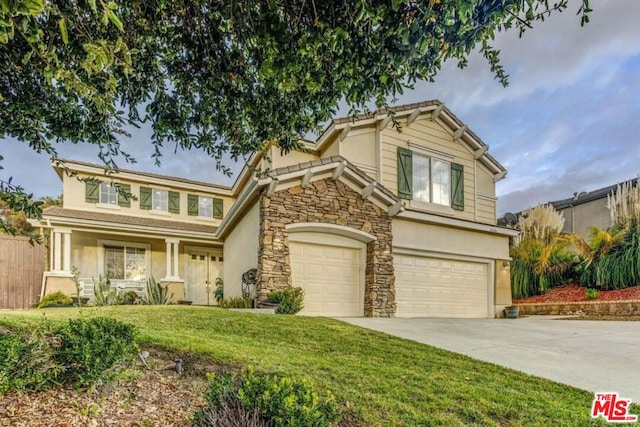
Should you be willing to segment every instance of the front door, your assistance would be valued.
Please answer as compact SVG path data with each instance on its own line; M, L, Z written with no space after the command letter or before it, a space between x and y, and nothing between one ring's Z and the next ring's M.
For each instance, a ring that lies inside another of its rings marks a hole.
M211 305L216 303L214 296L216 278L222 277L222 266L223 260L221 251L191 250L188 253L188 267L187 282L185 288L185 298L197 305Z

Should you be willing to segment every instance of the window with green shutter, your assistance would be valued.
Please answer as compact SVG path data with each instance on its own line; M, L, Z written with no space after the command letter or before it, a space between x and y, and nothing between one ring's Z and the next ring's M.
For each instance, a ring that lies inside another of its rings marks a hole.
M213 205L213 218L222 219L223 217L223 199L214 198L212 199Z
M171 213L179 214L180 210L180 194L179 192L169 191L168 194L168 211Z
M464 210L464 169L463 165L452 163L451 166L451 207L456 210Z
M199 199L197 195L192 194L188 194L187 199L188 211L188 215L191 216L198 216L199 212Z
M419 153L415 153L408 149L399 147L397 152L398 166L398 194L400 198L413 200L419 202L448 206L456 210L464 210L464 170L463 165L436 158Z
M152 189L147 187L141 187L140 190L140 209L145 210L151 210L152 206Z
M100 187L100 182L95 180L85 181L85 198L87 203L99 203Z
M122 207L131 207L131 193L130 195L131 186L128 184L117 184L118 192L118 205Z
M411 150L400 147L399 146L397 151L398 175L398 197L405 199L412 199L413 181L413 174L412 169L413 163Z

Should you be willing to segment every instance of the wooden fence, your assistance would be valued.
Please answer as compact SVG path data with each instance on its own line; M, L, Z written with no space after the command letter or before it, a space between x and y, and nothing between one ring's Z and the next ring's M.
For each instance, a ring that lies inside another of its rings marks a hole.
M0 235L0 309L12 309L29 308L38 301L40 295L42 280L45 264L45 247L36 243L32 247L27 237L16 237L5 235Z

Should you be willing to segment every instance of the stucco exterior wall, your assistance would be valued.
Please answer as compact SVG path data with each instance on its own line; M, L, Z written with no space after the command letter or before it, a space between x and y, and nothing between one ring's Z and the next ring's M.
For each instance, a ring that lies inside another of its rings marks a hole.
M76 294L76 289L75 284L72 277L50 276L45 273L45 287L44 294L47 295L60 291L66 295L70 296Z
M586 238L590 237L587 229L591 226L595 226L602 229L605 229L611 226L610 212L607 206L607 197L573 206L573 232L577 233Z
M504 308L512 304L511 284L510 275L510 265L508 260L497 260L495 263L495 308L495 315L498 317L502 317Z
M286 154L281 154L279 147L272 146L269 151L270 159L266 161L270 168L273 169L294 165L315 160L319 158L316 154L303 152L294 150Z
M378 168L377 161L376 129L371 127L360 128L352 129L343 140L339 142L339 154L343 156L373 179L377 179L377 172Z
M394 247L462 256L466 256L487 259L509 259L509 237L448 227L442 225L430 224L398 218L393 218Z
M225 298L241 296L241 277L243 273L252 268L257 268L258 260L259 207L257 201L253 206L244 214L242 218L226 238L224 244L224 292Z

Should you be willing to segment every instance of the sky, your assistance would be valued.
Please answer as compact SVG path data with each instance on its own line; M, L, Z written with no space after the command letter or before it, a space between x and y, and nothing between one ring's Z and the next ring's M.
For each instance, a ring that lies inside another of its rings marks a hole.
M640 0L591 0L591 22L582 28L576 12L580 1L572 0L569 9L538 24L520 39L516 31L499 34L494 44L501 52L501 61L510 77L510 85L505 89L494 78L486 61L478 54L472 54L467 68L459 70L454 62L445 64L434 83L421 83L397 99L396 105L434 99L442 101L490 147L489 152L509 171L507 177L497 184L498 213L518 211L535 204L571 197L574 192L590 191L635 177L640 174L640 144L637 139L640 120L640 26L637 21L640 16ZM131 138L122 140L123 150L134 156L139 163L132 166L120 161L119 167L230 185L236 176L226 177L216 170L213 161L198 151L184 152L167 149L161 168L154 165L148 129L134 130ZM0 179L11 177L36 197L59 195L62 191L61 182L51 167L48 156L35 153L26 144L4 138L0 143L0 153L3 157ZM88 145L59 144L57 149L61 157L98 163L95 148Z

